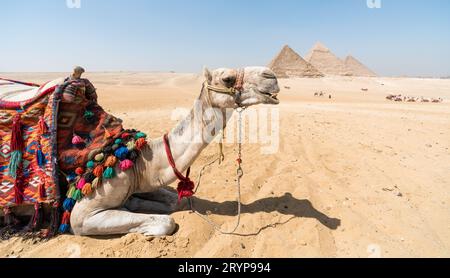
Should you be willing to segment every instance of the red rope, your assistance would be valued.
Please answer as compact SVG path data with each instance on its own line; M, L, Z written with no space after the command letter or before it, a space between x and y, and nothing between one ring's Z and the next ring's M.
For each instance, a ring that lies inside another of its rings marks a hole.
M41 85L33 83L27 82L18 81L4 78L0 78L0 80L4 80L5 81L19 84L23 85L36 87L40 87Z
M169 141L168 134L164 134L164 142L166 154L170 165L172 168L176 177L177 177L179 181L177 189L178 193L178 202L180 202L183 198L188 197L192 197L194 194L195 183L189 178L190 171L190 167L189 167L185 176L177 169L175 161L172 154Z

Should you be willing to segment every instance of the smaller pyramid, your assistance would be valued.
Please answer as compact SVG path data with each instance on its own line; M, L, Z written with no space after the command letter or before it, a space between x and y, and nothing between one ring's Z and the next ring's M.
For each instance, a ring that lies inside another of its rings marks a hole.
M272 69L278 78L304 77L314 78L323 77L324 75L313 66L307 62L297 53L293 49L286 45L280 52L271 62L268 67Z
M363 64L355 58L350 55L346 57L345 61L344 61L347 68L352 71L352 72L354 76L369 77L376 77L377 75Z
M344 62L336 56L325 46L321 42L317 42L311 50L306 57L306 61L313 65L317 69L325 74L330 75L351 76L352 74L351 70L347 68Z

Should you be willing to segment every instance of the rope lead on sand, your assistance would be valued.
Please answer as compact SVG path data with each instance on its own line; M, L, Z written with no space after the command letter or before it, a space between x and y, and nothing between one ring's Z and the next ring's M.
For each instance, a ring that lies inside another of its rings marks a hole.
M244 175L244 172L242 166L242 146L243 140L242 136L243 132L242 114L246 109L245 107L241 107L235 110L239 113L238 151L238 157L236 161L238 165L236 171L237 179L236 177L237 199L238 204L237 211L237 217L236 224L230 232L226 232L222 231L220 227L208 218L207 216L203 215L196 210L194 206L194 200L191 198L188 199L191 211L199 216L212 226L215 230L224 235L235 235L235 233L239 227L241 218L241 206L242 208L241 199L241 180ZM222 157L220 154L220 157L211 162L207 164L200 170L199 174L198 181L194 194L196 194L200 186L202 177L206 168L207 168L213 164L217 161L221 161Z

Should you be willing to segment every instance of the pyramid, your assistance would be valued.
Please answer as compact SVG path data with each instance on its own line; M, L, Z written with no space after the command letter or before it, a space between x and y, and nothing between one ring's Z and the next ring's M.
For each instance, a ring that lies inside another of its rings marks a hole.
M286 44L281 51L271 62L268 67L272 69L279 78L302 77L307 77L314 78L323 77L324 75L320 72L313 66L307 62L298 54Z
M329 75L334 75L351 76L352 74L351 70L348 69L343 61L333 54L329 49L319 42L311 49L311 50L306 57L306 61L313 65L316 68L323 73Z
M372 71L355 58L353 56L349 55L350 56L347 56L344 62L347 68L352 71L352 72L354 76L371 77L376 77L377 75Z

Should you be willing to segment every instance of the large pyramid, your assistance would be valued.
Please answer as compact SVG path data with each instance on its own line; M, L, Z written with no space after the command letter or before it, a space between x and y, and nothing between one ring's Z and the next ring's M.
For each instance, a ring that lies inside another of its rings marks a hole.
M273 59L269 65L269 68L271 68L279 78L302 77L309 77L313 78L322 77L325 76L313 66L307 62L298 54L292 49L286 45L277 56Z
M311 50L306 57L306 61L313 65L316 68L323 73L329 75L334 75L351 76L352 74L351 70L347 68L344 62L332 53L329 49L319 42L311 49Z
M371 77L376 77L377 75L372 71L355 58L353 56L349 55L350 56L347 56L344 62L347 68L352 72L354 76Z

